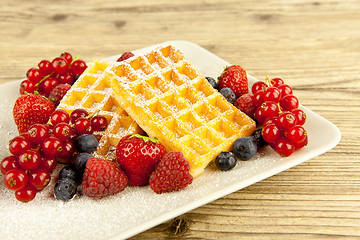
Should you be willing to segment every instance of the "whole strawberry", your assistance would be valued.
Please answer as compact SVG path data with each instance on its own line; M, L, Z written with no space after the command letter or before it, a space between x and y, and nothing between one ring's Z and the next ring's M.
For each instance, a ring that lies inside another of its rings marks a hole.
M36 93L34 94L28 94L20 96L16 101L13 108L13 116L19 132L20 134L26 132L30 126L36 123L44 124L48 122L50 115L55 111L55 105L48 99Z
M219 77L218 80L218 87L220 91L222 88L229 88L235 93L236 97L237 98L244 94L248 93L248 81L246 72L241 66L237 65L233 65L228 67L227 67Z
M160 160L166 153L165 147L156 139L143 136L136 134L131 135L127 135L121 139L117 146L116 153L117 160L121 169L125 172L129 180L129 184L133 186L143 186L148 184L149 179L150 175L153 171Z
M192 183L193 179L192 175L189 173L190 169L190 165L184 156L182 152L177 151L175 152L170 152L165 155L161 160L155 170L151 175L149 181L151 189L158 194L168 192L177 191L183 189L187 186Z
M85 170L83 175L82 186L82 190L84 195L95 199L99 199L111 195L113 195L122 191L126 188L128 184L128 180L126 176L122 170L116 166L113 162L100 158L90 157L87 162Z

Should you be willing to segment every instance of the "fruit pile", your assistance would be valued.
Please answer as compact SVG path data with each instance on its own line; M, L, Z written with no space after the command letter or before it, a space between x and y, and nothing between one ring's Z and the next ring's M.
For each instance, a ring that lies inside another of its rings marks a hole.
M231 170L236 164L236 157L242 160L247 160L253 157L261 146L268 144L281 156L290 156L296 149L300 149L307 145L308 139L307 133L303 126L306 120L306 114L299 108L299 100L293 94L292 88L279 78L270 79L266 78L265 82L259 81L253 84L249 93L248 81L246 72L240 65L233 65L226 68L218 78L218 83L213 77L206 77L209 83L223 95L225 99L250 117L257 121L262 128L257 129L252 136L239 138L235 141L232 152L223 152L216 158L215 163L218 168L222 170Z
M37 68L31 68L27 70L26 75L26 80L21 82L19 91L21 95L28 93L33 93L36 91L40 94L48 98L55 98L55 105L57 105L66 91L67 91L76 80L84 71L87 67L86 63L82 59L73 58L71 54L67 52L63 52L59 57L54 58L51 62L47 60L43 60L39 62Z
M84 109L76 109L70 115L63 110L57 109L51 113L49 123L37 123L32 125L25 131L11 140L9 144L9 150L12 155L3 159L1 163L1 171L4 176L4 182L6 187L15 191L15 195L18 200L24 202L30 201L35 198L37 192L45 188L49 183L51 178L50 173L55 169L57 162L64 163L70 163L74 161L74 157L78 151L84 151L90 152L97 149L97 140L92 134L93 131L101 131L107 128L107 121L105 117L100 115L89 115ZM37 96L41 99L43 97Z

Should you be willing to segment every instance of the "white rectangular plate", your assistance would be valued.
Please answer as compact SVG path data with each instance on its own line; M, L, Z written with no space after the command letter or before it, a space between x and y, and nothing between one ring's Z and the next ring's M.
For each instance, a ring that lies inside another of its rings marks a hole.
M248 161L239 161L237 165L233 170L226 172L217 171L213 166L208 167L203 175L195 179L192 184L182 191L158 195L153 192L149 187L129 187L119 194L99 200L93 200L83 196L78 196L72 201L65 203L55 200L53 194L54 177L50 185L36 196L35 200L26 204L18 202L15 198L14 193L7 189L1 180L0 187L0 235L2 239L122 239L130 237L184 213L292 167L312 158L324 153L337 145L341 137L339 129L330 122L317 114L302 106L308 118L305 125L309 138L309 145L303 149L297 151L289 157L283 158L267 147L263 149L252 159ZM1 84L0 93L0 109L2 117L0 121L0 148L1 159L8 155L8 141L18 134L12 116L12 107L18 95L19 81ZM194 43L183 41L166 42L173 45L183 51L186 58L190 59L203 75L216 78L229 63L223 60ZM146 48L134 51L136 55L155 46L151 46ZM257 80L249 75L249 83L252 84ZM106 60L115 60L119 56L114 56Z

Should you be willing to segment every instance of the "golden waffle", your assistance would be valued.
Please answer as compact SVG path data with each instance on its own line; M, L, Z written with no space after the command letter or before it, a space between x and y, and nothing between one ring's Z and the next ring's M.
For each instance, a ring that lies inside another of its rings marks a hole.
M122 137L128 134L136 133L143 134L142 130L138 125L121 107L114 95L110 85L110 80L105 77L104 70L111 64L104 61L93 61L85 71L73 85L63 98L58 107L66 111L70 114L73 110L81 108L87 110L91 114L98 110L100 110L98 114L105 116L108 121L108 126L106 130L101 132L94 132L94 135L99 139L99 145L94 155L110 159L115 159L114 152L118 143Z
M120 63L115 63L105 71L111 76L111 86L119 103L147 134L152 137L156 136L168 151L182 151L191 166L191 174L195 177L201 174L206 166L222 151L227 151L231 149L234 142L238 137L251 135L256 126L254 121L231 104L216 90L205 79L183 55L180 51L171 46L158 48L136 58L132 58Z

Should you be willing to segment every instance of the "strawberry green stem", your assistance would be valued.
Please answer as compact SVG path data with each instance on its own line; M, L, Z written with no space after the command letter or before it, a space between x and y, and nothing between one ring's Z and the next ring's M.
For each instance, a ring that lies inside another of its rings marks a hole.
M128 138L130 139L135 137L140 138L144 140L144 142L150 141L154 143L158 143L158 138L156 137L152 138L150 137L144 136L137 134L133 134Z

